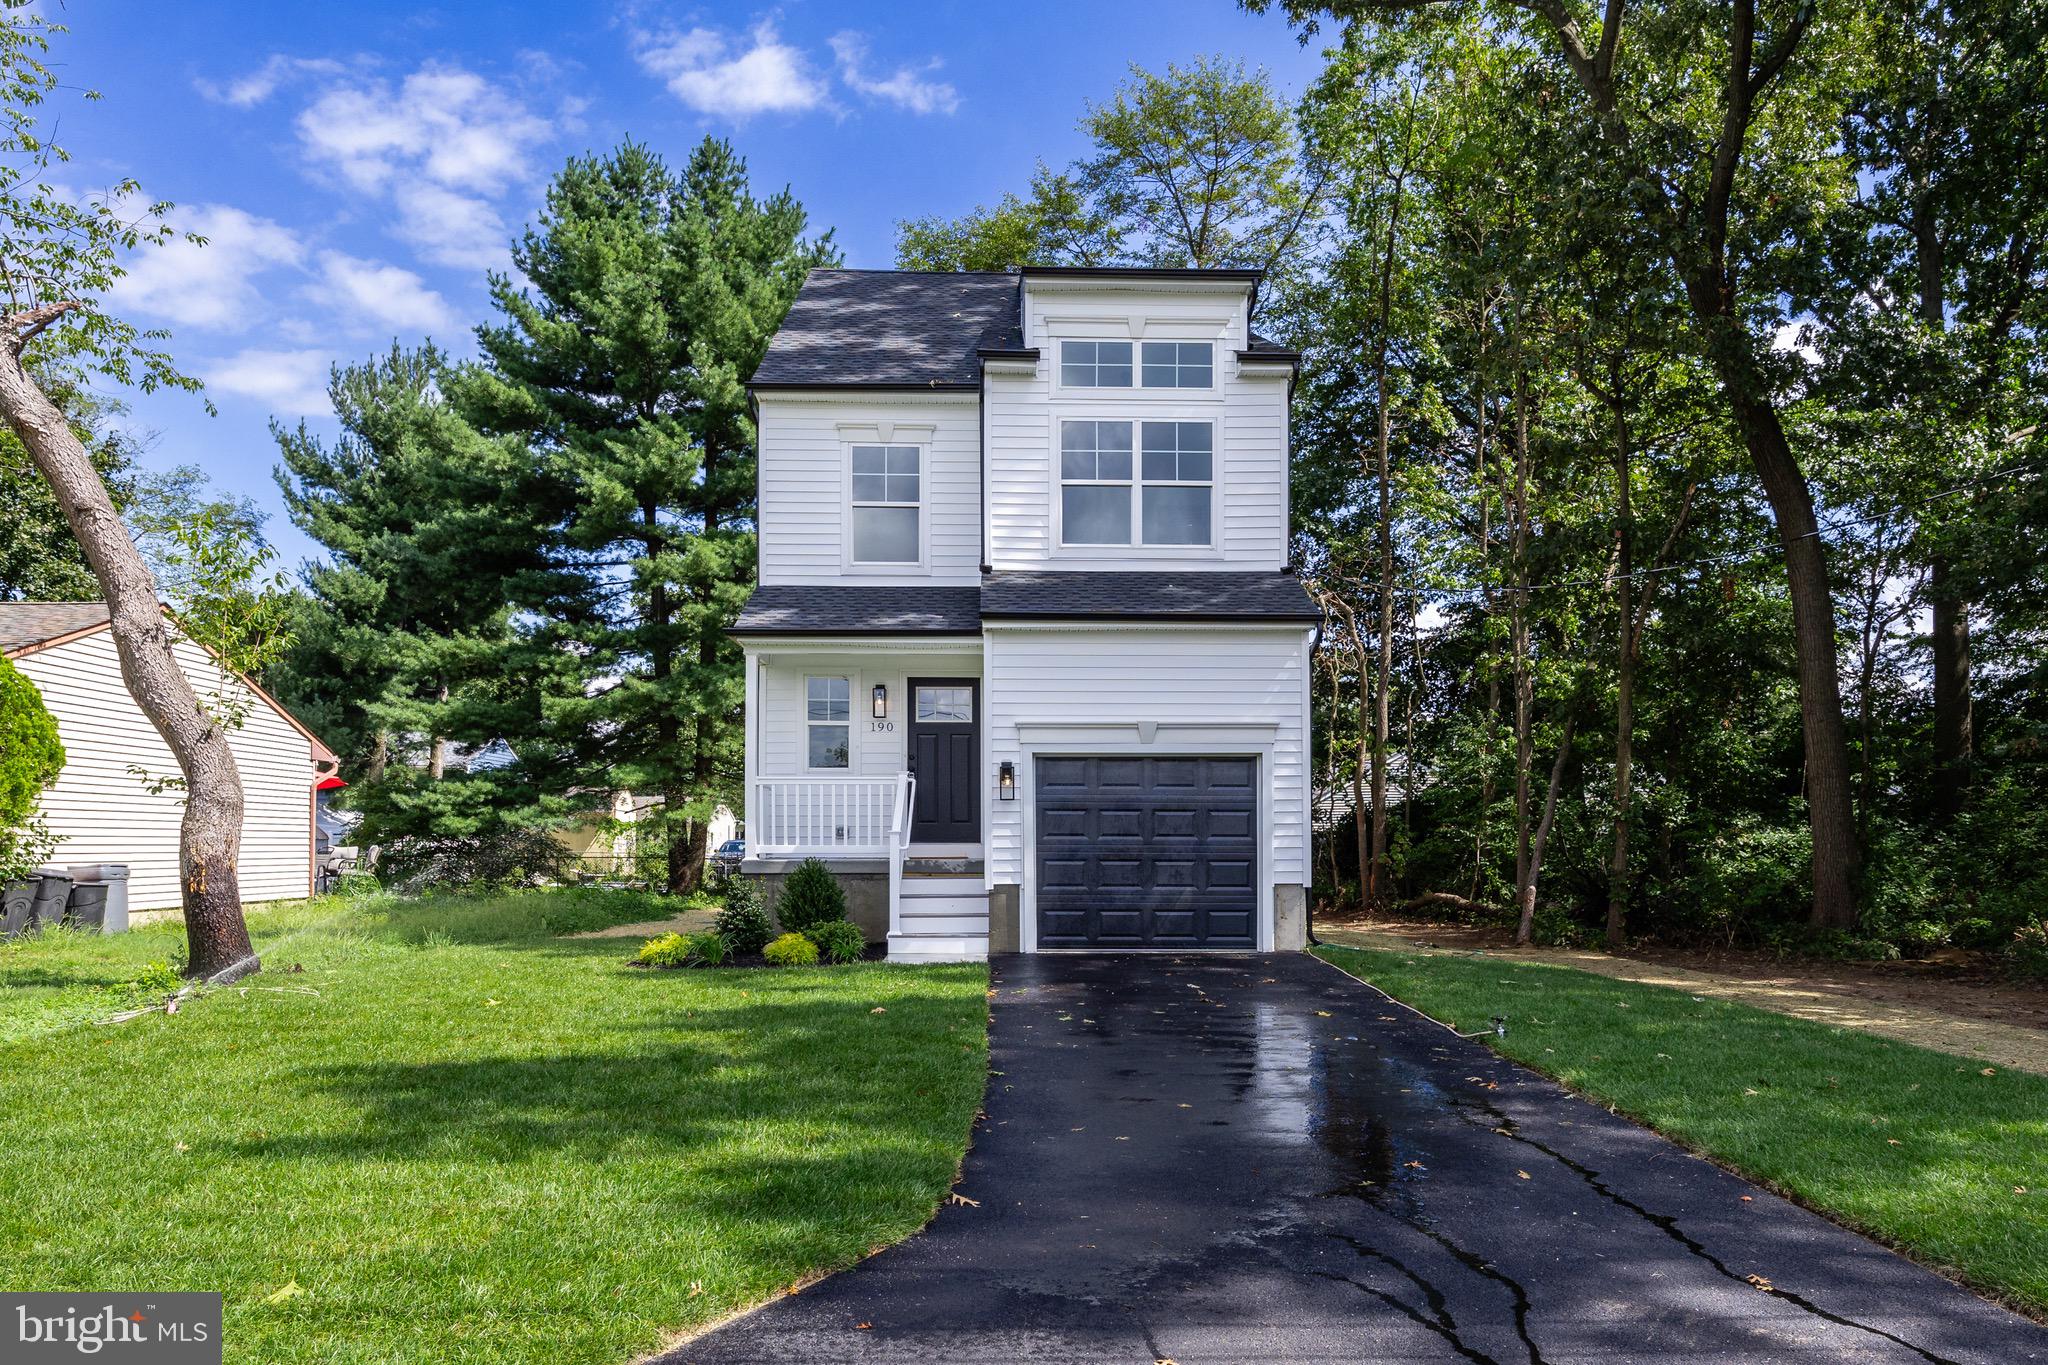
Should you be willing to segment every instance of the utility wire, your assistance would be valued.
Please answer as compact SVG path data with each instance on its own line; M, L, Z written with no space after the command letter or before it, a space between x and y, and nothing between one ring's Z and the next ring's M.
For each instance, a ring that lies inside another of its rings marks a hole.
M1602 587L1625 581L1639 581L1695 569L1754 559L1784 551L1788 542L1781 537L1771 541L1699 558L1636 570L1628 574L1548 581L1519 586L1511 584L1484 585L1422 586L1419 591L1435 597L1465 597L1515 594L1562 588ZM1836 519L1816 525L1816 529L1791 538L1795 541L1820 537L1841 530L1886 521L1899 514L1959 496L1983 485L2018 474L2048 472L2048 464L2024 463L1997 470L1928 496L1861 517ZM1364 577L1349 580L1366 586Z

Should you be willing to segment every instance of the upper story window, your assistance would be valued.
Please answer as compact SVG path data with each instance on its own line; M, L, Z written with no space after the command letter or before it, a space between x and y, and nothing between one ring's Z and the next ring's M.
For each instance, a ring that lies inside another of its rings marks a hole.
M1206 546L1212 543L1214 480L1213 426L1207 422L1153 421L1068 421L1061 423L1061 543L1066 546ZM1137 463L1133 462L1134 427L1138 438Z
M852 561L857 564L918 564L921 559L921 447L913 445L854 445L852 449L851 522Z
M843 676L809 676L805 678L806 700L806 767L815 770L847 769L850 765L850 705L851 691L850 678Z
M1133 380L1133 347L1130 341L1084 341L1070 340L1061 342L1061 383L1063 387L1131 387Z
M1213 386L1213 348L1209 342L1163 342L1145 341L1141 348L1141 381L1144 388L1209 388Z

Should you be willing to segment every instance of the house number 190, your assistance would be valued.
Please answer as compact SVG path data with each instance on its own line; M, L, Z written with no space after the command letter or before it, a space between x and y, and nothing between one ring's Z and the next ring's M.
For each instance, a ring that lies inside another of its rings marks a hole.
M895 722L887 720L870 721L870 730L873 733L892 732L896 729Z

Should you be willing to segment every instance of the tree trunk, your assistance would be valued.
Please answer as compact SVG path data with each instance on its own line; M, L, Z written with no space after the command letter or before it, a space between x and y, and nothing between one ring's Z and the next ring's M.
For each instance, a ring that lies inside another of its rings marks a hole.
M1622 396L1617 386L1615 393L1617 512L1617 594L1618 633L1613 835L1604 940L1610 949L1626 945L1629 890L1629 827L1632 795L1632 742L1636 636L1633 599L1633 530L1630 445L1627 420L1619 405Z
M1950 584L1951 569L1945 556L1936 555L1931 561L1929 591L1932 605L1934 800L1936 812L1946 821L1960 812L1967 796L1973 752L1969 604L1954 596Z
M445 775L448 746L447 736L436 733L431 737L428 772L429 778L439 782ZM437 689L436 700L444 709L451 691L445 681Z
M1526 875L1518 889L1518 924L1515 943L1526 947L1533 941L1533 925L1539 877L1554 819L1562 780L1571 752L1576 720L1576 707L1565 719L1558 750L1552 767L1540 820L1530 842Z
M1377 492L1377 549L1379 565L1379 605L1377 637L1377 662L1372 711L1371 848L1364 898L1368 905L1379 905L1390 893L1386 884L1389 839L1387 762L1390 724L1389 697L1393 679L1394 559L1392 536L1390 461L1391 429L1388 375L1391 316L1391 286L1404 200L1407 169L1405 163L1393 178L1386 236L1380 265L1375 372L1376 431L1374 469Z
M1528 502L1530 469L1526 374L1516 372L1515 405L1516 441L1511 552L1516 585L1512 591L1510 628L1513 672L1512 682L1516 752L1515 779L1516 839L1516 895L1518 905L1533 895L1532 831L1530 824L1530 780L1533 761L1533 673L1529 656L1527 551L1530 523Z
M177 661L153 582L88 455L65 418L20 364L20 337L14 337L0 357L0 411L50 485L109 603L112 631L126 688L175 756L186 786L180 845L180 881L188 944L187 975L199 979L242 976L259 968L244 921L238 883L239 844L244 793L225 729L205 708Z

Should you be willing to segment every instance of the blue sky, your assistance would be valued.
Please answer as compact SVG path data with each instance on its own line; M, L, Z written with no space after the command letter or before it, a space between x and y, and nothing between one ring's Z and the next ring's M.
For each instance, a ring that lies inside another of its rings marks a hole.
M637 137L679 160L707 132L730 138L748 160L757 189L790 185L855 266L889 266L896 219L961 212L1026 183L1036 158L1060 165L1085 149L1075 126L1086 100L1106 98L1133 62L1153 67L1219 52L1268 69L1286 94L1297 94L1317 65L1279 18L1246 16L1225 0L1104 3L785 3L773 8L652 4L233 4L186 0L176 7L98 0L57 11L72 30L53 52L68 84L99 89L103 101L62 105L61 138L75 155L66 180L88 188L134 174L149 194L178 202L177 225L206 233L212 244L150 253L115 299L133 321L170 328L178 362L206 380L218 417L186 395L133 396L132 425L148 435L147 464L199 464L222 488L251 496L273 513L268 532L291 566L316 550L284 519L272 480L271 418L329 429L321 394L328 367L428 336L461 355L470 352L469 329L487 313L483 281L565 157Z

